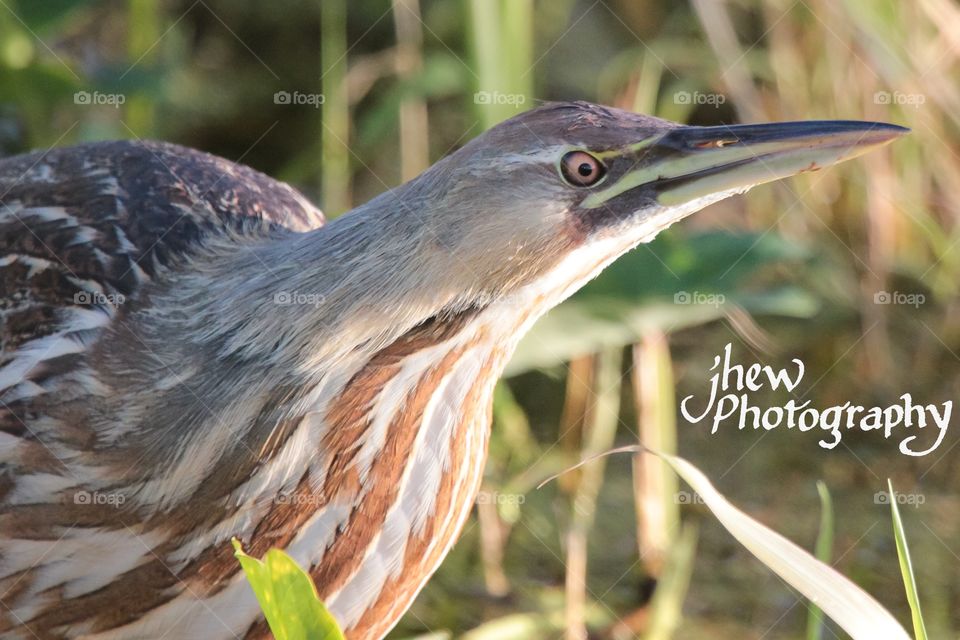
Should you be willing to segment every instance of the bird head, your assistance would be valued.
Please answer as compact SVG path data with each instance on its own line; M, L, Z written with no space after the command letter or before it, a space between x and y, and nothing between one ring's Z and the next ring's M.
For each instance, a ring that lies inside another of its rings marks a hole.
M853 121L816 121L714 126L685 126L657 118L582 102L548 104L504 121L450 155L409 185L401 197L414 203L431 245L454 257L444 268L475 286L457 285L461 291L475 287L495 299L517 289L535 289L553 305L616 257L684 217L708 205L757 185L796 174L817 170L864 153L905 133L907 129L889 124ZM551 281L552 285L533 286L539 281Z
M686 126L653 117L582 102L547 104L502 122L450 154L411 181L378 196L312 233L268 243L252 262L247 252L230 251L216 273L217 282L231 282L210 323L233 336L230 343L249 349L261 334L287 336L293 357L302 352L324 353L332 345L365 344L372 351L432 317L451 317L468 310L487 309L480 324L504 321L494 333L506 339L517 339L535 318L563 300L623 253L699 209L760 184L807 171L815 171L856 156L906 133L907 129L890 124L852 121L816 121L714 126ZM322 303L305 315L297 306L269 306L254 324L232 310L268 303L277 289L315 292ZM335 333L349 326L350 338Z

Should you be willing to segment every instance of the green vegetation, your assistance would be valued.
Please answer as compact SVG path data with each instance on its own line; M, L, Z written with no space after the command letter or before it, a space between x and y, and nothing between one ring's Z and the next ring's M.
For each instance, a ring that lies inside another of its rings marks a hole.
M833 565L888 607L900 621L919 620L914 584L922 584L929 637L956 637L960 630L955 580L959 538L956 449L941 457L905 458L887 441L852 436L830 453L792 432L719 431L677 420L675 399L703 393L713 355L732 342L738 362L781 365L800 357L809 371L798 396L816 406L889 400L907 391L932 403L960 395L960 159L959 8L949 1L695 0L394 0L168 1L9 0L0 10L0 153L9 154L96 139L159 138L211 151L291 182L335 216L392 186L500 120L545 100L586 99L693 124L823 118L881 119L913 128L896 146L833 169L801 176L711 208L628 255L539 324L521 346L498 393L484 491L514 498L485 506L391 638L448 630L457 637L555 638L571 628L603 639L659 635L718 638L798 637L815 627L791 591L772 578L660 469L638 459L610 458L605 467L534 490L537 482L606 445L655 444L691 460L738 504L790 539L833 547ZM886 476L925 501L909 511L914 556L905 600L891 557L903 540L882 533L876 496ZM817 479L830 486L836 513L830 546L815 511ZM751 398L757 405L785 400L771 392ZM582 588L568 592L571 575L584 577ZM588 517L576 514L577 496L588 505ZM956 443L955 423L942 451ZM840 631L824 620L824 638Z
M881 637L892 640L909 638L895 618L870 596L830 567L827 559L816 558L732 505L699 469L682 458L648 451L642 445L595 452L583 462L549 479L573 473L578 476L575 512L580 518L570 532L572 546L577 536L585 537L591 526L598 479L603 471L603 460L609 453L655 454L678 475L684 479L729 532L769 568L813 602L822 602L829 615L856 640L870 640ZM262 562L243 554L240 543L233 539L236 553L277 640L312 639L337 640L343 637L329 613L319 601L308 575L283 551L270 550ZM651 604L651 620L644 635L647 640L658 640L672 637L681 620L681 607L690 577L696 534L688 524L671 551L671 557ZM927 640L903 528L892 483L888 481L889 493L897 550L913 618L916 640ZM486 637L528 637L551 629L552 623L514 617L466 635L475 640ZM818 556L828 555L832 536L832 510L828 491L823 483L818 483L823 511L817 547ZM611 416L608 412L598 412L599 422L591 430L591 448L607 438L599 434ZM819 634L822 610L812 606L810 634ZM615 361L603 365L607 370Z
M902 520L899 511L896 494L893 489L892 483L888 478L888 494L890 499L891 511L897 554L908 601L910 606L912 621L916 640L927 640L928 637L923 618L911 559Z
M831 564L834 532L834 517L832 501L829 491L825 483L817 481L817 489L820 500L821 515L815 548L815 557L822 562ZM807 626L807 640L822 640L824 631L822 611L813 603L808 609Z
M236 556L255 594L275 640L345 640L336 622L319 599L310 577L285 552L275 549L269 550L262 561L245 554L240 543L234 538L233 543Z

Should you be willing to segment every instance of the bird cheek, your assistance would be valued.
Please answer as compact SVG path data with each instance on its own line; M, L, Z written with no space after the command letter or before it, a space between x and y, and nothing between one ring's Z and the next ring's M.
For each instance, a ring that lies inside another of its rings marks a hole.
M620 227L634 220L640 221L645 218L647 214L659 208L653 192L649 187L641 186L612 197L598 205L590 207L578 207L573 210L571 223L576 230L589 236Z

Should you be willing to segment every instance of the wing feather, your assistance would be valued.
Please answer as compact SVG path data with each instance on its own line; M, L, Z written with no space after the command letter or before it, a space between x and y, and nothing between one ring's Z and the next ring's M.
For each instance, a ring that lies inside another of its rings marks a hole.
M0 160L0 399L6 403L37 393L38 378L70 367L77 359L63 357L82 351L114 314L118 305L134 295L161 268L198 249L212 236L264 234L280 228L304 232L324 224L323 214L294 189L249 168L206 153L166 143L119 141L56 149Z

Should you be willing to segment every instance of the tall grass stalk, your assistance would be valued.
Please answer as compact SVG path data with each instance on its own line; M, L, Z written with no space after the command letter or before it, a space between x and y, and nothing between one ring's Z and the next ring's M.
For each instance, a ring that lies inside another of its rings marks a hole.
M650 604L650 614L649 623L643 636L643 640L670 640L675 637L682 621L682 610L695 562L698 534L698 526L685 522L669 551L662 575L657 582L657 586Z
M650 330L633 350L634 366L633 373L634 393L639 421L639 444L651 449L672 455L677 451L677 440L675 410L676 403L670 351L666 334L658 330ZM640 454L634 456L634 492L639 552L648 575L659 576L668 551L673 543L679 530L678 480L673 472L654 458Z
M567 533L566 574L566 640L584 640L587 636L585 624L585 615L587 600L587 552L589 535L594 523L597 496L603 483L604 463L600 460L581 469L572 498L571 522ZM582 460L607 450L612 446L619 422L621 387L622 348L607 349L597 355L592 409L589 413L590 419L585 426L582 453Z
M423 65L422 54L423 34L419 0L393 0L392 4L397 44L397 54L395 60L397 76L401 82L407 85L399 107L399 121L401 164L401 181L405 182L415 177L429 166L429 142L427 105L424 97L413 90L413 80L421 73Z
M321 193L323 209L329 218L351 209L350 140L350 113L346 82L347 64L346 25L347 17L346 0L324 0L321 4L321 91L324 97L321 114L322 122Z
M158 0L128 0L127 23L127 51L130 61L138 61L137 65L149 65L155 57L160 31L162 11ZM156 118L154 101L147 96L139 95L130 95L126 101L124 117L126 126L139 137L154 137Z
M481 125L485 129L516 114L532 102L534 70L533 53L533 0L468 0L468 37L471 54L471 66L475 73L476 89L473 100Z
M826 564L831 564L834 530L834 518L832 500L828 488L824 482L818 480L817 487L821 509L821 514L817 539L815 545L815 557ZM824 616L822 610L812 602L808 609L806 639L811 640L822 640L824 628L823 623Z

